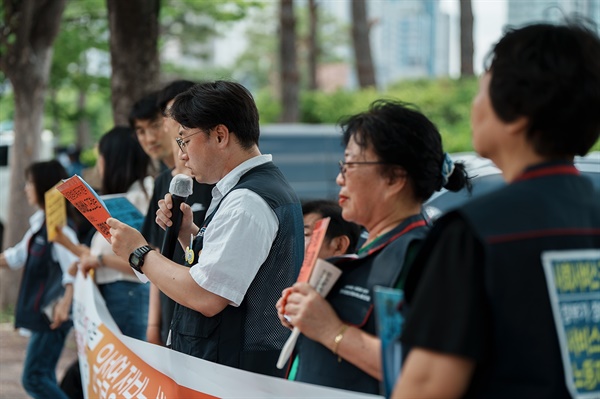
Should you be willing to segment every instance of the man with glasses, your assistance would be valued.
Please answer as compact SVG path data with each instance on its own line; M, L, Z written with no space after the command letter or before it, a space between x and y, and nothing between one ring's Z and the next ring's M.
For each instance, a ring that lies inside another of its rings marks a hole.
M198 182L216 184L207 218L201 226L193 224L189 205L181 205L183 216L178 238L183 247L187 246L186 255L190 268L178 265L152 250L138 232L114 219L110 219L113 249L123 258L128 258L133 268L143 274L162 291L177 302L171 326L169 346L178 351L222 364L268 375L283 376L285 371L276 369L277 358L289 333L279 322L275 305L283 289L294 283L303 258L303 220L300 202L293 190L277 167L272 163L271 155L262 155L258 147L259 133L258 112L252 96L243 86L233 82L218 81L198 84L176 97L169 113L181 126L179 134L180 157ZM156 221L163 229L171 225L172 202L168 194L161 202Z

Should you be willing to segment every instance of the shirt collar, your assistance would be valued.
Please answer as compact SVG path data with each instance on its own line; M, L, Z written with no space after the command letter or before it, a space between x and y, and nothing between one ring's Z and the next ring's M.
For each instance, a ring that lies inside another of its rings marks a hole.
M574 166L573 162L567 161L551 161L530 166L526 168L522 174L515 179L515 181L527 180L539 177L554 175L580 175L578 169Z
M39 230L42 226L44 222L45 218L45 214L43 210L37 210L29 219L29 224L33 231L35 231Z
M239 181L242 176L249 170L261 165L272 161L272 155L268 154L264 154L262 155L258 155L243 162L233 169L218 182L217 182L213 191L213 199L218 201L234 187Z

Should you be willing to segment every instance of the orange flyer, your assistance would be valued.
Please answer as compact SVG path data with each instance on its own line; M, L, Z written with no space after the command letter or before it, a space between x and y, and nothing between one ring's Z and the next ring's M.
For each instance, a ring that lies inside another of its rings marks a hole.
M318 220L315 224L311 238L306 250L303 262L298 277L297 282L308 282L313 269L318 257L319 252L326 234L327 229L331 218L329 217Z
M110 243L110 228L105 222L111 216L102 200L98 196L94 190L77 174L66 180L55 188L77 209Z

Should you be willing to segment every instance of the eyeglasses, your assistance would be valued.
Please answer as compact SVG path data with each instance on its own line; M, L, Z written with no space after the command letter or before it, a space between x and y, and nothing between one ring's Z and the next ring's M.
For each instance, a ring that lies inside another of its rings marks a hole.
M346 162L341 160L340 159L339 164L340 173L345 180L345 175L347 168L347 166L352 165L368 165L387 164L391 164L388 162L375 161L351 162Z
M190 140L186 140L189 138L193 136L204 132L201 129L200 131L189 135L183 138L179 137L175 138L175 140L179 147L181 151L185 153L186 151L186 147Z

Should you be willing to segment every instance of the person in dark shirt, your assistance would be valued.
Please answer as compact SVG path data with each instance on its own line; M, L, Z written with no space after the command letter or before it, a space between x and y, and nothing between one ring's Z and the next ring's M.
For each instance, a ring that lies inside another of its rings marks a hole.
M405 273L409 270L413 255L426 235L429 226L422 213L422 205L435 191L445 187L452 190L460 190L468 181L463 164L455 164L443 150L441 135L433 123L413 106L398 101L377 100L366 111L352 116L342 123L345 152L336 181L340 187L339 198L343 218L365 227L370 234L353 259L341 259L335 263L343 272L327 296L323 298L308 283L297 283L285 290L277 305L278 315L283 325L289 328L297 327L302 334L297 345L299 360L295 380L349 390L376 394L381 392L380 381L382 377L381 344L375 333L375 319L373 309L374 289L376 285L402 288Z
M489 158L501 169L508 186L471 202L439 219L415 260L405 286L405 295L409 312L401 339L403 345L411 347L392 396L396 398L434 397L545 398L600 397L600 384L597 351L600 333L597 314L592 311L600 301L600 202L590 180L579 174L573 163L574 155L586 155L600 135L600 40L596 33L581 24L571 22L562 25L536 24L508 31L493 48L472 107L473 148L482 156ZM583 346L574 347L579 336L584 336ZM590 311L573 313L573 307Z

